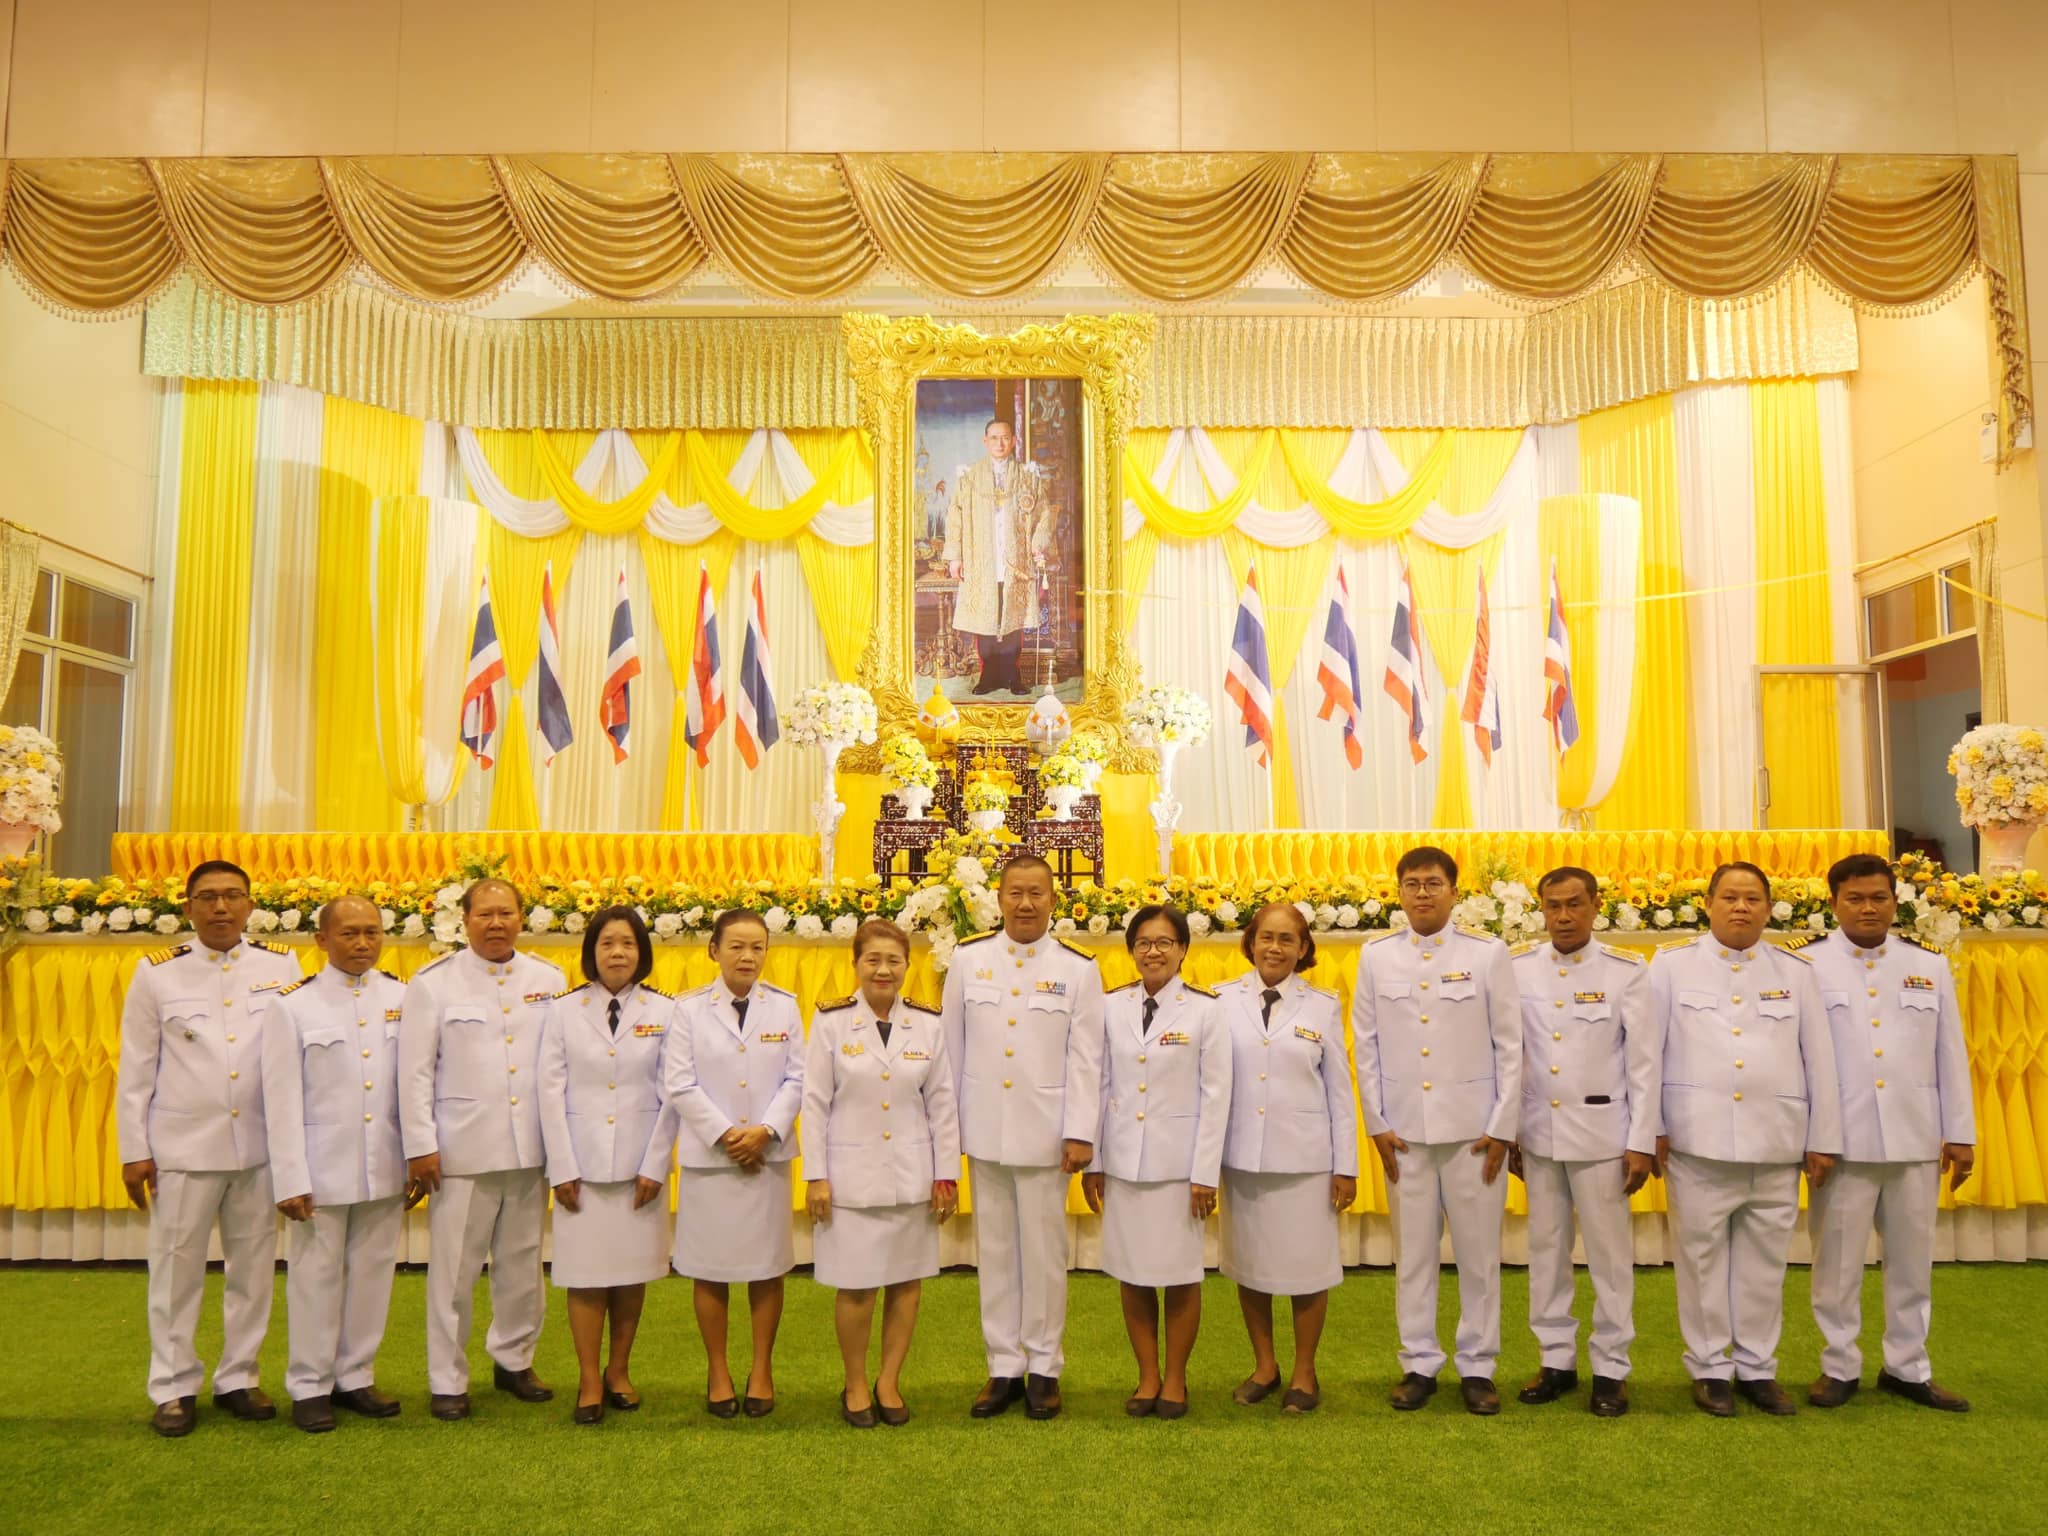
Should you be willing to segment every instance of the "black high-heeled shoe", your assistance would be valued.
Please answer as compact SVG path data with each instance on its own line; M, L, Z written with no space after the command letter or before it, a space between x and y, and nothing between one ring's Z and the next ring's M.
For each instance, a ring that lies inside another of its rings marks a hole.
M572 1422L577 1425L594 1425L602 1423L605 1415L605 1401L601 1398L598 1402L591 1404L577 1404L573 1409Z
M878 1422L874 1403L860 1410L853 1410L848 1407L846 1390L841 1390L841 1411L843 1420L850 1426L860 1429L875 1428Z
M751 1394L751 1379L749 1378L746 1391L742 1400L744 1411L747 1417L757 1419L766 1417L774 1411L775 1397L760 1398Z
M707 1384L706 1409L713 1417L723 1420L729 1420L737 1417L740 1412L740 1402L737 1396L730 1396L724 1399L713 1399L709 1394L709 1388Z
M604 1387L604 1400L609 1407L624 1412L637 1411L641 1405L641 1400L638 1394L615 1390L607 1383Z
M912 1417L906 1402L892 1408L882 1403L879 1397L879 1389L878 1384L871 1389L871 1401L881 1423L893 1427L899 1427L908 1423Z

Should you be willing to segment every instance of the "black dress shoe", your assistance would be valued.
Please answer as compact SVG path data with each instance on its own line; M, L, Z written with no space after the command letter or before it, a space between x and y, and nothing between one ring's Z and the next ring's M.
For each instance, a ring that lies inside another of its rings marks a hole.
M1596 1417L1617 1418L1626 1414L1630 1405L1625 1380L1595 1375L1592 1379L1592 1387L1589 1404L1590 1410Z
M496 1389L513 1396L519 1401L536 1404L551 1401L554 1396L552 1389L542 1382L531 1366L518 1370L511 1370L493 1362L493 1384Z
M275 1403L258 1388L243 1388L224 1392L216 1392L213 1397L214 1406L226 1411L238 1420L249 1421L266 1421L276 1418Z
M430 1394L430 1416L436 1420L450 1422L465 1420L470 1416L470 1403L468 1393L453 1394Z
M1178 1401L1166 1399L1163 1395L1155 1400L1154 1416L1163 1420L1178 1420L1184 1418L1189 1410L1188 1401L1184 1398Z
M332 1399L326 1396L293 1400L291 1404L291 1420L296 1428L309 1433L321 1433L332 1431L337 1424Z
M577 1403L572 1409L572 1423L579 1425L597 1425L603 1422L606 1406L604 1398L600 1397L598 1401L590 1404Z
M1254 1373L1238 1385L1232 1392L1232 1401L1242 1406L1256 1405L1281 1388L1283 1379L1277 1376L1269 1381L1262 1381Z
M775 1404L775 1397L757 1397L751 1394L751 1379L748 1380L747 1389L742 1398L742 1404L745 1415L752 1419L764 1418L772 1414Z
M861 1410L853 1410L847 1406L847 1394L843 1389L841 1393L841 1412L843 1420L850 1426L860 1429L870 1429L877 1426L878 1419L873 1402Z
M1737 1379L1734 1390L1760 1410L1771 1416L1793 1416L1797 1413L1796 1405L1790 1396L1775 1379Z
M1057 1377L1028 1372L1026 1379L1025 1392L1027 1417L1033 1420L1049 1420L1058 1416L1062 1406Z
M1390 1402L1395 1409L1402 1411L1413 1411L1422 1408L1435 1394L1438 1389L1438 1380L1433 1376L1427 1376L1414 1372L1408 1372L1390 1393Z
M1723 1379L1695 1379L1693 1386L1693 1400L1700 1410L1712 1416L1731 1419L1736 1413L1731 1385Z
M1540 1368L1538 1375L1517 1393L1517 1401L1526 1405L1548 1404L1565 1394L1576 1390L1579 1385L1575 1368L1558 1369L1545 1366Z
M331 1395L335 1407L346 1409L366 1418L388 1418L398 1416L402 1409L399 1401L376 1390L373 1386L354 1389L338 1390Z
M1139 1418L1153 1415L1161 1399L1156 1393L1151 1395L1133 1394L1124 1401L1123 1410L1128 1417Z
M713 1416L722 1420L729 1420L738 1417L740 1412L740 1405L738 1397L729 1397L722 1399L712 1399L707 1394L706 1403L707 1411Z
M1302 1415L1315 1411L1320 1402L1319 1383L1314 1389L1306 1390L1289 1388L1283 1397L1282 1412L1289 1415Z
M1496 1416L1500 1410L1500 1401L1496 1387L1490 1378L1478 1376L1461 1377L1460 1384L1461 1396L1467 1412L1477 1416Z
M871 1398L875 1410L883 1426L900 1427L910 1421L911 1413L906 1403L900 1403L894 1407L884 1404L879 1397L879 1388L877 1383L871 1390Z
M1840 1408L1860 1391L1860 1380L1842 1379L1823 1374L1812 1385L1807 1395L1808 1404L1823 1409Z
M637 1411L641 1405L641 1400L636 1393L621 1392L607 1387L604 1394L604 1400L609 1407L624 1412Z
M153 1430L162 1437L177 1438L190 1434L196 1423L196 1397L186 1396L156 1405L150 1422Z
M1880 1390L1899 1396L1922 1406L1946 1412L1965 1413L1971 1409L1967 1399L1929 1381L1916 1383L1897 1378L1887 1371L1881 1371L1876 1384Z
M971 1417L978 1419L992 1418L1005 1412L1008 1407L1025 1397L1025 1383L1020 1378L1004 1378L991 1376L969 1410Z

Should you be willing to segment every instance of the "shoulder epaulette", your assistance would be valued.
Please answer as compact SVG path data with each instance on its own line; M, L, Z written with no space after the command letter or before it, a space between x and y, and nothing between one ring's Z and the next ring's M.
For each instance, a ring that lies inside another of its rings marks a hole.
M1498 939L1497 935L1482 927L1460 923L1455 923L1451 926L1458 932L1466 936L1484 940Z
M902 1000L904 1005L914 1011L938 1017L942 1012L940 1007L905 997Z
M430 961L415 972L415 978L454 959L461 950L451 950L450 952Z
M556 971L558 975L563 975L562 968L554 962L537 955L528 954L523 957Z
M191 946L187 944L153 952L146 957L151 965L158 965L190 953Z
M1809 931L1786 936L1778 946L1788 952L1795 952L1816 941L1819 936Z
M1900 933L1896 935L1905 943L1921 949L1932 954L1941 955L1945 953L1936 945L1927 942L1915 936Z
M793 998L794 994L787 989L764 981L757 981L756 985L765 992Z
M554 994L555 999L565 998L585 989L590 985L587 981L577 986L565 989Z
M1139 978L1134 977L1129 980L1112 987L1105 988L1105 996L1117 994L1139 984Z
M1333 989L1327 988L1304 982L1305 990L1325 997L1334 1002L1341 1002L1341 1000Z
M819 1013L842 1011L854 1006L856 999L851 995L841 997L828 1000L821 1000L816 1006L815 1011Z
M1367 940L1367 944L1374 944L1398 937L1409 930L1403 928L1390 928Z
M1643 964L1644 960L1640 952L1626 947L1602 942L1598 947L1604 952L1614 958L1633 964Z
M400 979L393 971L387 969L379 968L374 973L384 977L388 980L401 985L403 984Z
M672 991L663 988L644 980L640 984L643 990L668 1000L673 1000L676 994Z
M306 986L312 978L306 977L285 985L278 989L277 996L281 997L289 995Z
M1209 988L1195 983L1183 981L1184 988L1201 996L1213 999L1217 996L1216 992Z
M1067 936L1056 936L1056 941L1059 946L1087 960L1094 961L1096 957L1093 951L1080 945Z
M293 954L291 947L281 943L272 941L259 940L251 942L251 947L263 950L278 955L289 956Z
M995 937L997 930L988 930L975 933L957 941L956 948L969 944L984 941Z
M1528 940L1511 947L1511 956L1517 958L1533 952L1539 948L1542 942L1538 940Z

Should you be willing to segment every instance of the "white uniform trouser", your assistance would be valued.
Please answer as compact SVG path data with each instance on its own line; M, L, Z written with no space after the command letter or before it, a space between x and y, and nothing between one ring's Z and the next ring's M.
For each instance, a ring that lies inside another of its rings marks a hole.
M374 1385L374 1361L385 1329L403 1222L402 1197L316 1208L310 1220L291 1223L288 1232L287 1317L289 1356L284 1387L294 1402Z
M1448 1218L1459 1281L1460 1305L1455 1362L1459 1376L1491 1377L1500 1349L1500 1249L1506 1187L1505 1171L1489 1186L1483 1179L1483 1157L1473 1155L1471 1141L1412 1145L1398 1157L1399 1177L1392 1188L1397 1261L1397 1316L1402 1370L1434 1378L1446 1360L1437 1332L1442 1230Z
M990 1377L1060 1376L1063 1366L1063 1332L1067 1306L1067 1265L1066 1192L1071 1178L1057 1167L1015 1167L970 1159L976 1235L979 1294L985 1347Z
M1595 1292L1589 1359L1594 1375L1619 1380L1629 1376L1633 1323L1633 1243L1623 1160L1559 1161L1523 1153L1523 1174L1527 1195L1528 1272L1530 1327L1539 1345L1542 1366L1559 1370L1576 1369L1577 1325L1574 1314L1573 1219L1575 1211Z
M541 1168L443 1177L440 1188L430 1199L427 1325L430 1393L445 1396L467 1392L469 1373L467 1350L472 1322L475 1286L489 1257L492 1317L486 1345L495 1362L513 1372L530 1367L542 1325L544 1301L540 1245L547 1193Z
M1791 1236L1798 1214L1799 1164L1747 1164L1699 1157L1672 1151L1667 1164L1668 1200L1676 1234L1675 1275L1685 1367L1693 1379L1774 1380L1783 1318L1783 1284Z
M268 1164L236 1171L183 1172L160 1169L150 1224L147 1301L151 1348L148 1390L151 1401L159 1404L197 1394L205 1373L195 1349L195 1334L204 1291L209 1238L218 1219L224 1260L223 1349L213 1377L215 1394L257 1386L259 1380L258 1357L267 1329L274 1289L277 1219Z
M1860 1380L1861 1296L1865 1254L1873 1223L1882 1240L1885 1322L1883 1338L1884 1370L1906 1382L1927 1382L1932 1376L1926 1345L1930 1323L1932 1255L1939 1185L1937 1162L1880 1163L1842 1161L1809 1200L1809 1227L1816 1243L1812 1271L1812 1306L1824 1343L1822 1370L1837 1380Z

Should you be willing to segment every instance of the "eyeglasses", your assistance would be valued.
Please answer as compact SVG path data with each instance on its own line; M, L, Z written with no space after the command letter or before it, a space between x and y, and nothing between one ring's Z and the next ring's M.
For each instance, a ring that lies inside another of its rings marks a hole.
M1441 895L1450 889L1449 884L1441 878L1423 881L1405 880L1400 883L1399 890L1403 895L1423 895L1430 896Z
M1178 939L1170 938L1145 938L1135 941L1131 947L1133 953L1161 953L1170 951L1179 945Z
M187 897L188 904L203 907L228 907L240 901L246 901L250 899L248 892L240 890L211 890L193 894Z

